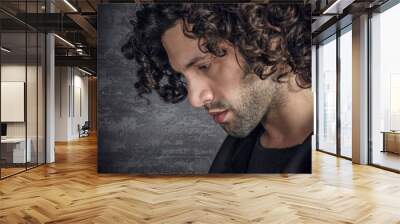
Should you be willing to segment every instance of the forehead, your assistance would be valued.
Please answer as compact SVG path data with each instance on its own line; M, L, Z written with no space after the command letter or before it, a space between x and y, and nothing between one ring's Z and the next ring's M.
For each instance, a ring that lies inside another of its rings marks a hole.
M178 71L182 71L185 69L185 65L192 59L196 57L200 57L205 55L198 47L198 39L193 39L188 37L184 35L183 31L182 22L176 22L178 23L164 33L161 40L165 50L167 53L169 61L171 65L174 69Z

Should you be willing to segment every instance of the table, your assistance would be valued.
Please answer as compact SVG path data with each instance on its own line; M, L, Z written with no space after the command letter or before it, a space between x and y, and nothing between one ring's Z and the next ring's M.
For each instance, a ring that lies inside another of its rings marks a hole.
M383 133L383 151L381 152L390 152L400 154L400 131L384 131L380 133Z
M25 143L25 138L7 138L5 139L1 139L2 151L2 155L3 159L3 152L8 152L6 151L12 152L12 163L22 163L31 162L31 145L32 143L30 138L27 138ZM25 152L25 148L26 142L28 143ZM9 148L12 147L11 149Z

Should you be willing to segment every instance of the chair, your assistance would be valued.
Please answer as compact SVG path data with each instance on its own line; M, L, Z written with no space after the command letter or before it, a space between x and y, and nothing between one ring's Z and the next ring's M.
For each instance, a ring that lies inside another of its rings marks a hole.
M84 125L80 127L79 123L78 126L79 138L83 137L87 137L89 135L89 131L90 127L89 121L85 121Z

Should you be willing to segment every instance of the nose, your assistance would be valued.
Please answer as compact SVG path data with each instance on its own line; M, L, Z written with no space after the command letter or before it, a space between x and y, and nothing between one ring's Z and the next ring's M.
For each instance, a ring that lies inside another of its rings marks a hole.
M188 80L188 99L191 105L196 108L202 107L208 103L212 102L214 98L214 95L212 89L208 83L204 80L198 79L197 79Z

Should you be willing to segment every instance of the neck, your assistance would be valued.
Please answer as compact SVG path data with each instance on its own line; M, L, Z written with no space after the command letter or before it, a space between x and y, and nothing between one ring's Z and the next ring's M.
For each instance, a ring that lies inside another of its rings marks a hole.
M313 132L313 99L312 92L310 88L305 89L298 86L295 80L295 75L290 75L286 83L280 84L284 87L282 92L279 101L283 100L283 102L276 105L265 117L262 122L263 125L266 131L264 133L261 137L260 141L263 147L268 148L286 148L300 144L302 144L307 137Z

